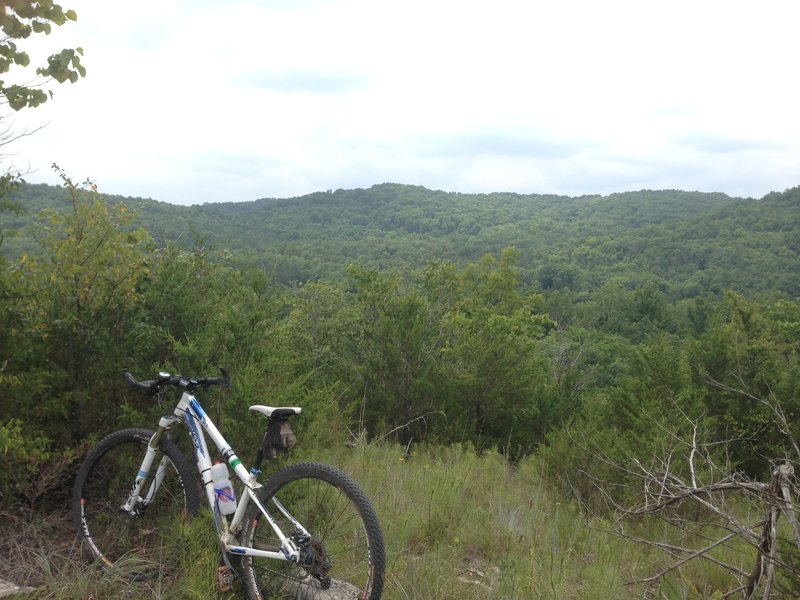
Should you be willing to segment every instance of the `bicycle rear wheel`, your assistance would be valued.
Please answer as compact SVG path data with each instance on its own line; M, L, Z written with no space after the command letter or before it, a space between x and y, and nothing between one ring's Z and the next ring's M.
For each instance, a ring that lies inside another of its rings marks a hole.
M86 457L77 475L73 497L73 516L85 554L91 561L97 561L103 569L114 569L122 576L134 580L147 579L161 574L178 561L179 553L175 545L186 518L197 512L199 505L198 487L193 484L192 470L184 455L176 445L165 437L161 439L154 463L144 484L142 495L148 491L160 463L166 467L163 479L154 498L148 503L143 503L131 513L122 510L135 480L153 432L143 429L128 429L113 433L102 440Z
M300 549L301 557L299 564L254 557L242 557L242 575L246 596L252 600L271 598L313 599L318 598L347 598L367 600L378 600L382 594L385 565L384 543L377 516L366 496L349 476L336 468L311 461L284 468L270 477L258 495L259 499L275 519L284 534L293 538ZM243 546L259 549L277 551L280 544L267 519L254 502L248 509L241 541ZM312 536L305 540L273 502L276 497L287 510Z

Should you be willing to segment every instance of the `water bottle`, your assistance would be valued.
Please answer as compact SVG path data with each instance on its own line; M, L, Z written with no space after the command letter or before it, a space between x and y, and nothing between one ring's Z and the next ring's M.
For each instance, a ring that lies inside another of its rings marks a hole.
M216 495L220 512L223 515L230 515L236 511L237 503L234 489L229 477L227 465L225 463L217 462L211 468L211 474L214 491Z

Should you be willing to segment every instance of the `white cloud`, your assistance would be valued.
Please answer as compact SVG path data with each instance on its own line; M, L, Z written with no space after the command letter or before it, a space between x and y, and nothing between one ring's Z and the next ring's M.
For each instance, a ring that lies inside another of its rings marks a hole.
M39 169L28 179L55 181L47 166L56 161L75 179L90 176L106 191L183 203L293 196L324 189L366 187L389 180L463 192L597 193L666 187L758 196L795 185L800 147L800 122L795 118L798 84L794 75L794 29L800 6L788 0L765 3L678 0L672 3L506 0L491 2L438 0L395 2L356 0L206 2L195 0L163 0L151 11L105 0L62 2L79 13L79 22L57 29L47 41L50 46L83 45L88 76L75 86L57 86L55 100L16 117L17 127L51 121L47 129L18 143L16 161Z

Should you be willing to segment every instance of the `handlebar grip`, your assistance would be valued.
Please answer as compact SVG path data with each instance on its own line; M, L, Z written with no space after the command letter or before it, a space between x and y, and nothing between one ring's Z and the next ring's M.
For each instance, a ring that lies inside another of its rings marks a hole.
M226 369L219 367L219 369L222 375L221 377L213 377L205 378L198 381L203 387L207 388L213 385L219 385L223 387L229 387L229 379L228 374Z
M139 381L129 372L125 372L124 376L128 384L128 388L145 391L150 393L154 393L158 391L158 382L150 380L143 381Z

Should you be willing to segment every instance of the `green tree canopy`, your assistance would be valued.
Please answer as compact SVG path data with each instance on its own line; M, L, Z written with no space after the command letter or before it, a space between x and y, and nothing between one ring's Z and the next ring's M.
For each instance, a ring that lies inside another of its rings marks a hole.
M35 85L15 83L9 79L13 67L30 67L31 60L27 52L19 47L21 41L29 40L32 35L39 34L49 35L54 25L59 27L69 21L77 21L77 14L72 10L66 10L49 0L32 1L28 0L0 0L0 26L4 34L0 44L0 88L0 94L13 110L39 106L52 96L52 91L46 91ZM85 69L81 63L82 48L64 49L48 57L46 65L37 67L35 71L37 75L62 83L66 81L75 82L81 77L85 76Z

